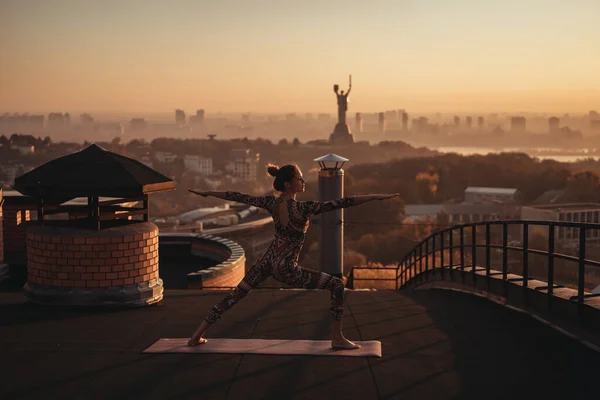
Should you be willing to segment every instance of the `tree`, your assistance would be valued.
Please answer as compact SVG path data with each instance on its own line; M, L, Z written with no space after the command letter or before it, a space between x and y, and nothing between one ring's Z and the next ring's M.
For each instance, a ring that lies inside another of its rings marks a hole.
M450 216L446 212L442 211L437 214L436 219L436 223L440 228L442 227L449 226L450 224Z
M574 174L569 180L563 194L559 200L563 202L595 202L600 200L600 177L594 173L589 171Z
M114 137L111 142L111 151L116 152L119 150L121 139L118 135L117 137Z

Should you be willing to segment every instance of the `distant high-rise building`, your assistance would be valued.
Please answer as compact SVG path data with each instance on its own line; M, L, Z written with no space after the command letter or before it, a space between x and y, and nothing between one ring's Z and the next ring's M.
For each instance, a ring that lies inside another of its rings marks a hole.
M593 110L591 111L589 111L589 118L594 119L598 119L598 117L600 117L599 113L597 111Z
M404 112L402 114L402 127L403 131L407 131L408 129L408 125L409 117L408 113Z
M65 120L65 116L61 113L50 113L48 116L48 121L47 128L52 131L53 130L61 130L65 129L66 125Z
M358 113L358 111L355 115L355 127L356 131L360 133L361 132L363 131L363 121L361 113Z
M44 120L46 118L42 115L38 115L20 114L16 113L12 115L8 113L5 113L0 116L0 134L4 133L5 134L14 132L25 131L33 133L41 133L44 129Z
M70 119L70 112L69 114L68 112L64 114L64 121L65 127L69 127L71 122Z
M397 110L388 110L384 113L386 120L388 119L393 121L398 119L398 115Z
M472 118L471 116L467 116L465 120L465 124L467 128L471 128L472 126Z
M590 120L590 129L594 132L600 133L600 119L594 119Z
M460 125L460 117L458 116L454 116L453 121L454 121L454 125L457 127L461 126Z
M201 125L204 123L205 117L205 113L204 109L198 109L195 116L190 116L190 123L193 124Z
M426 117L422 117L418 118L418 131L421 133L426 133L428 130L428 124L429 126L428 118Z
M484 117L480 116L478 118L478 125L479 129L483 129L484 127Z
M552 134L555 133L559 132L560 128L560 119L557 117L553 117L555 116L548 118L548 133Z
M403 109L398 109L397 112L397 118L398 120L402 120L403 119L403 115L405 112L405 110Z
M249 124L250 122L250 118L249 114L242 114L242 123L245 124Z
M80 121L82 126L88 128L86 127L91 127L94 123L94 118L90 115L88 113L84 113L80 115Z
M385 113L381 112L378 115L378 127L379 133L385 133L386 131L386 124Z
M511 117L511 131L516 132L525 132L526 130L526 118L521 116L516 116L518 117Z
M419 124L419 119L417 118L413 118L411 121L411 130L415 132L419 132L420 129Z
M186 119L186 115L184 111L180 109L176 109L175 112L175 121L176 125L180 127L185 126L187 122Z
M129 130L136 132L144 131L147 127L147 123L145 119L143 118L132 118L129 124Z

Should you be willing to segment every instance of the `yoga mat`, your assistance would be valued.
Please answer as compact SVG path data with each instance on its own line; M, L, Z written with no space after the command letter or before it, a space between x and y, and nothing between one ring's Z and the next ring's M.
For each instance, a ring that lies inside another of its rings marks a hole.
M330 340L282 340L248 339L207 338L208 342L192 347L187 346L188 338L161 338L146 349L143 353L210 353L233 354L258 354L291 355L336 356L371 357L382 357L380 341L353 341L361 345L360 349L354 350L332 349Z

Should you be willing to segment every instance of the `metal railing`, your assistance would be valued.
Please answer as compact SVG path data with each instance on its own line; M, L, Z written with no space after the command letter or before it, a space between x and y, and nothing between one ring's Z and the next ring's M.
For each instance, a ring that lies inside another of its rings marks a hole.
M545 289L550 298L556 288L565 287L555 284L555 260L565 260L577 263L576 284L577 295L570 298L582 305L586 298L600 295L585 292L586 278L586 266L600 267L600 262L586 258L588 240L596 239L600 245L600 224L552 221L516 220L499 220L470 223L452 226L438 231L430 235L415 246L398 265L396 272L396 288L401 288L427 280L430 274L439 269L440 278L451 277L455 270L464 271L468 267L473 284L480 278L487 279L488 287L493 273L491 268L492 250L501 250L502 256L500 273L504 282L520 281L525 291L529 288L529 281L535 279L530 276L529 265L529 255L539 255L545 257L547 272L544 277L548 285L535 287L536 291ZM546 250L531 248L529 242L531 227L542 227L547 230ZM508 251L515 251L521 254L519 262L522 272L518 278L510 277ZM559 245L566 240L576 255L563 254L555 251L558 237L557 231L560 235ZM494 226L501 227L501 244L492 243L491 232ZM520 233L521 241L509 240L509 233ZM465 251L467 247L471 249L469 262L465 263ZM477 249L482 249L485 253L480 264ZM470 239L470 243L465 243L465 239ZM460 244L454 244L457 238ZM485 230L482 236L480 229Z
M353 267L348 275L348 280L346 286L350 288L355 288L355 282L363 282L380 281L393 283L395 289L398 290L398 279L397 275L398 267ZM368 273L378 273L381 271L396 271L393 278L384 278L377 276L374 277L356 276L361 274L359 271L364 271Z

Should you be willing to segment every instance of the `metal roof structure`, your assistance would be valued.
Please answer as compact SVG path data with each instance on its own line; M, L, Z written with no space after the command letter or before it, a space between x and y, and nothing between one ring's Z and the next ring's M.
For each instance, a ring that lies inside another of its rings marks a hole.
M149 220L149 211L148 194L175 189L174 181L138 161L106 150L94 144L85 149L53 160L15 179L14 189L23 194L23 200L36 205L38 220L44 226L44 215L69 212L69 220L59 222L74 227L93 227L98 230L118 224L139 222L131 218L140 214L145 222ZM75 204L68 205L63 203L78 197L87 197L87 205ZM126 203L133 204L141 201L142 207L129 207ZM114 200L100 200L101 197L114 197Z
M327 155L314 159L314 161L318 162L321 168L324 169L328 169L332 168L337 169L342 168L342 167L344 163L349 161L349 159L342 157L332 153L327 154ZM325 163L335 163L334 167L329 166ZM337 165L340 164L339 166Z
M512 188L508 188L488 187L468 187L465 189L465 193L491 194L497 194L512 195L516 193L518 189Z
M172 190L175 188L174 181L138 161L106 150L95 144L93 144L85 149L53 160L39 167L16 178L14 188L21 193L36 197L70 199L76 197L96 196L121 198Z

